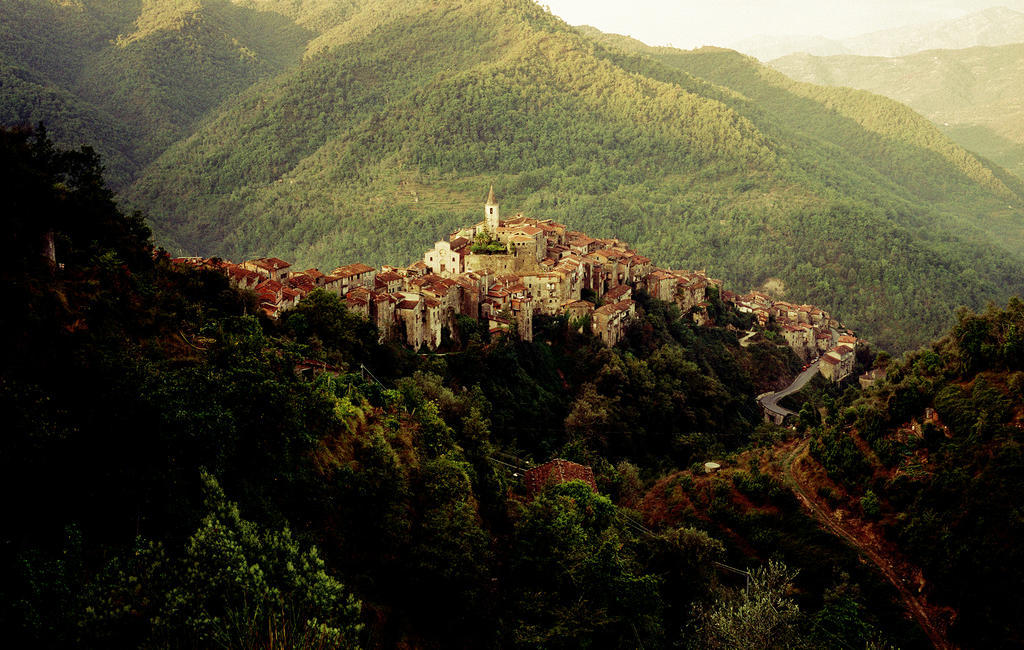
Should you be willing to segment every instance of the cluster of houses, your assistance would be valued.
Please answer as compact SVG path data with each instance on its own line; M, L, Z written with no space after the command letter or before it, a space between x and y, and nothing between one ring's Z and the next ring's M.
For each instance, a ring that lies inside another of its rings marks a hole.
M833 381L840 381L852 373L855 361L855 350L859 340L849 332L841 333L842 325L827 312L815 306L805 304L799 305L774 299L763 293L756 291L741 295L732 295L726 292L723 298L733 303L738 311L753 314L760 326L765 326L773 319L786 342L802 360L809 361L820 358L821 362L819 366L822 375Z
M382 266L379 270L359 262L339 267L327 274L315 269L293 270L288 262L275 258L261 258L236 264L218 259L178 258L178 262L215 268L226 274L234 286L256 292L267 315L275 318L317 288L341 297L349 309L376 324L382 340L400 340L415 349L440 347L443 331L458 332L455 321L461 316L485 323L491 333L514 332L524 340L532 340L534 315L568 315L573 328L588 328L609 347L620 341L637 312L632 292L643 289L654 299L674 302L700 325L709 324L707 289L714 287L741 312L751 313L763 327L773 318L789 345L805 360L822 355L821 373L837 381L852 372L855 337L838 335L839 323L818 307L777 301L760 292L738 295L722 290L722 282L708 277L705 272L661 269L621 240L593 238L548 219L540 220L518 214L503 220L492 187L484 204L484 220L454 232L425 253L422 259L406 267Z
M221 260L179 257L178 262L217 268L228 276L234 286L256 292L267 315L274 318L317 288L339 295L350 309L376 324L382 340L401 340L413 348L436 349L441 343L443 329L456 332L455 321L460 315L484 322L492 333L513 331L524 340L533 340L533 316L568 314L577 327L587 327L608 346L616 345L636 315L633 290L644 289L657 299L675 301L699 323L707 322L706 288L723 284L700 271L674 271L654 268L650 260L619 239L595 239L550 220L539 220L519 215L503 220L492 188L487 198L482 222L456 231L425 253L422 259L407 267L382 266L379 270L363 264L349 264L325 274L316 269L292 270L289 263L276 258L263 258L236 264Z

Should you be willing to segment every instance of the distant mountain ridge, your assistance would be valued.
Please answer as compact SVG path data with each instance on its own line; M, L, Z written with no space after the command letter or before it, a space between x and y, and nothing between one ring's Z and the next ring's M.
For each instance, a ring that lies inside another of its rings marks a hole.
M940 129L966 148L992 160L1024 179L1024 43L997 47L979 47L960 50L939 50L892 58L847 56L817 57L806 55L792 55L772 61L769 65L796 80L824 85L853 87L877 93L905 103L933 121Z
M885 347L913 346L946 327L959 303L977 306L1024 290L1024 186L1009 173L968 153L907 107L869 93L799 84L735 52L710 48L688 53L570 27L528 0L302 0L195 0L173 4L85 0L71 7L42 0L17 0L41 18L29 25L0 5L0 22L10 33L59 34L34 49L0 48L0 75L28 71L35 85L0 97L4 124L26 114L61 124L95 115L89 132L67 128L64 137L91 138L102 151L117 154L124 203L148 211L158 242L177 252L239 259L271 255L330 269L354 260L375 264L415 260L430 243L477 214L486 187L493 182L504 207L592 233L632 241L668 268L706 268L732 286L784 286L788 298L822 305ZM77 55L83 64L64 76L52 62ZM66 101L50 110L34 100L47 92Z
M998 46L1024 42L1024 13L1004 6L990 8L955 19L883 30L849 38L831 39L821 36L756 36L731 44L733 48L765 62L792 54L803 53L819 56L849 55L895 57L936 49L961 49L978 46Z

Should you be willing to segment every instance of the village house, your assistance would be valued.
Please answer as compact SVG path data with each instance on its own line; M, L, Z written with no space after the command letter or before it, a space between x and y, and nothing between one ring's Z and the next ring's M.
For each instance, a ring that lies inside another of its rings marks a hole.
M235 287L244 290L254 290L264 280L263 276L256 272L245 268L240 265L229 264L224 269L230 284Z
M408 288L419 292L438 301L440 305L440 319L443 327L453 328L456 314L458 314L461 307L461 285L451 278L443 278L435 274L431 274L408 282Z
M538 313L546 315L555 315L561 312L561 307L565 302L574 300L580 297L578 285L574 294L571 275L561 270L556 270L550 272L522 275L521 280L529 291L534 300L534 305Z
M379 342L397 339L398 321L396 311L400 298L398 294L390 292L376 292L371 296L370 313L371 321L376 325L379 335Z
M603 297L606 302L611 303L618 302L632 298L632 286L623 284L625 285L619 285L606 292Z
M331 274L341 280L340 291L342 297L349 291L357 287L363 287L372 288L374 285L374 279L376 275L376 271L374 268L362 263L354 263L334 269Z
M595 309L594 303L584 300L578 300L567 303L564 307L564 310L571 323L592 315Z
M859 376L858 380L862 389L866 389L885 379L887 375L887 369L883 368L875 368L868 371Z
M710 303L703 301L691 308L692 319L694 323L701 327L708 326L713 324L713 320L709 311Z
M291 264L277 258L269 257L271 258L260 258L243 262L240 266L248 270L253 271L268 279L278 282L282 281L288 277L288 273L287 269L290 268Z
M645 283L648 294L655 299L665 301L671 301L675 300L676 286L679 280L676 275L668 271L659 269L649 274L645 280Z
M816 352L823 353L834 347L833 334L829 331L820 329L816 331L815 337L816 339Z
M374 281L374 288L385 293L392 293L400 290L405 279L404 276L395 271L382 271L375 276Z
M412 349L417 350L424 346L432 350L437 348L441 342L442 323L440 317L440 302L433 298L412 292L398 292L401 299L396 306L395 314L404 328L406 342Z
M322 288L326 281L327 276L315 268L311 268L304 271L292 272L288 279L291 284L295 284L307 280L316 288Z
M326 374L336 377L340 375L342 371L337 367L315 359L305 359L295 365L294 370L295 374L305 381L312 381L321 375Z
M840 345L825 353L821 358L820 371L823 376L831 381L836 382L842 381L853 372L855 361L854 349L846 345Z
M625 300L620 302L606 305L594 310L592 317L592 325L593 333L601 339L607 346L612 347L621 340L628 326L635 317L635 302L631 300Z
M817 348L815 330L809 325L805 323L787 324L781 325L781 332L787 343L793 350L803 361L807 361L813 355Z
M310 293L318 288L316 285L315 280L308 276L304 275L293 274L286 280L285 285L299 294L300 299L304 299Z

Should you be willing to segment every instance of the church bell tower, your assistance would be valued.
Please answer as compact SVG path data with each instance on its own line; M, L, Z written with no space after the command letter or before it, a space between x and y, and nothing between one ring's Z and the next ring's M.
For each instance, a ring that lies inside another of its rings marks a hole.
M496 239L498 228L500 223L499 214L499 206L495 197L492 183L485 204L485 225L491 237Z

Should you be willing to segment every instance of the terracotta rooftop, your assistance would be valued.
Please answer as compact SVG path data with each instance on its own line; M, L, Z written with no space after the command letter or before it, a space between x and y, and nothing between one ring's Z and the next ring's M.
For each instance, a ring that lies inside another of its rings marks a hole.
M355 263L336 268L331 274L342 278L346 278L365 273L374 271L374 268L362 263Z
M605 293L605 298L610 301L617 301L617 299L631 292L632 288L627 285L618 285Z
M516 228L517 231L524 233L528 235L534 235L542 233L543 229L536 226L530 225L524 225Z
M526 471L523 478L528 497L533 498L547 487L561 484L576 480L586 483L593 492L597 493L597 488L592 468L562 459L555 459L547 463Z
M595 312L604 315L611 315L616 313L628 311L628 309L636 302L632 300L624 300L619 302L605 305L595 310Z
M259 258L254 260L250 260L250 263L264 269L271 270L277 270L291 267L291 264L278 258L269 257L267 258Z

